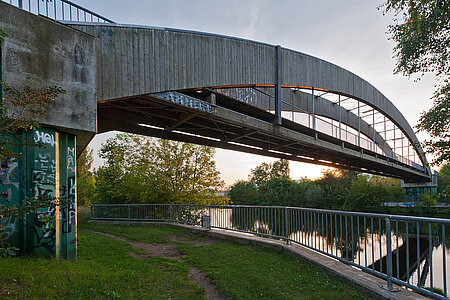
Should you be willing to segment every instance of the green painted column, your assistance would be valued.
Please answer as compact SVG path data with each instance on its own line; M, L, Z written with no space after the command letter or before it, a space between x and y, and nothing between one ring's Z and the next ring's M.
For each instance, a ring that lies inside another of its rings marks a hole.
M48 206L26 216L23 220L17 219L7 220L7 231L9 242L20 249L24 253L32 252L38 254L51 255L61 259L76 260L77 250L76 197L76 136L46 128L39 128L26 133L27 137L32 138L37 142L42 143L43 147L32 147L20 149L13 149L23 154L23 158L12 162L0 172L0 194L4 196L0 198L1 203L21 206L27 197L50 203ZM63 204L58 206L56 203L59 199Z
M23 196L25 195L24 191L21 191L23 181L22 166L18 160L14 160L7 164L2 162L0 174L0 203L6 206L17 206L21 208ZM11 246L15 246L21 249L24 249L24 241L23 237L24 227L24 220L20 220L12 218L8 218L0 220L3 224L5 226L1 238L7 241ZM12 148L13 151L20 152L21 148L16 146Z
M60 228L59 241L59 257L70 260L74 260L76 257L77 228L76 219L76 157L75 153L76 145L76 140L74 136L62 133L59 136L59 171L59 197L63 200L68 201L68 205L60 206L59 211Z
M59 160L56 152L58 148L57 133L52 129L39 128L28 133L36 142L40 142L45 146L40 148L34 147L27 150L26 159L27 166L25 167L28 196L41 201L48 202L58 196L57 191L59 182L57 181ZM56 255L56 246L58 219L56 204L40 209L35 213L29 215L27 219L27 241L30 250L37 254L47 254Z

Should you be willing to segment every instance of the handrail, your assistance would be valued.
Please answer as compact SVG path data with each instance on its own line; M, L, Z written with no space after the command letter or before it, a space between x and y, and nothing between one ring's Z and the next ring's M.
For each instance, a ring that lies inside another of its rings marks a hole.
M73 22L96 23L111 23L115 24L115 22L75 3L71 1L65 0L2 0L2 1L34 14L41 15L56 21L69 21Z

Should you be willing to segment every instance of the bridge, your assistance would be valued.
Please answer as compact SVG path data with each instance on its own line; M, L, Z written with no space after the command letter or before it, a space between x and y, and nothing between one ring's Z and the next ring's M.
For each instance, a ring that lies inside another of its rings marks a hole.
M18 0L17 5L26 10L44 15L55 21L52 32L71 31L84 32L91 38L89 48L92 52L91 57L85 56L86 62L78 62L80 70L87 69L92 73L87 75L80 71L80 80L87 76L95 77L89 84L97 105L90 103L90 112L94 114L97 107L97 133L117 130L304 162L399 178L409 182L431 181L431 173L425 156L411 127L398 109L380 91L358 76L336 65L309 55L277 46L238 38L176 29L118 24L68 1L57 1L35 5ZM6 68L4 78L9 81L11 71ZM15 9L2 3L2 11ZM83 148L90 138L86 138L78 147ZM75 49L83 60L83 49ZM5 48L6 56L12 47L7 44Z
M95 134L115 130L257 154L399 178L411 184L431 181L432 175L426 157L413 130L399 110L380 91L360 77L343 68L315 57L278 46L233 37L177 29L119 24L66 0L42 1L0 1L0 26L8 35L1 50L2 78L11 85L47 86L56 84L68 91L54 107L50 107L41 122L43 129L35 134L37 139L45 134L54 138L45 155L47 161L54 160L59 168L43 167L40 154L36 152L30 154L30 167L38 174L48 175L32 181L28 186L43 185L42 178L50 178L49 191L55 193L70 192L68 187L74 172L69 163L61 164L74 151L79 155ZM61 212L70 221L76 213L75 207ZM2 182L20 187L21 182L14 182L6 173Z

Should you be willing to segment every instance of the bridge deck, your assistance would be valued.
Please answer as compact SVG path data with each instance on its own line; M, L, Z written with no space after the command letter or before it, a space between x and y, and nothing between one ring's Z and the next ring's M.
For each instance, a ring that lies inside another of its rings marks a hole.
M98 102L99 121L98 126L99 133L115 130L198 144L267 156L323 165L405 179L407 181L426 176L407 165L370 151L361 149L355 145L344 142L328 135L319 133L306 126L284 119L281 125L273 125L276 115L222 95L216 97L216 104L210 106L210 112L188 107L161 98L161 94L152 94ZM187 91L182 95L192 94L201 94L191 91Z

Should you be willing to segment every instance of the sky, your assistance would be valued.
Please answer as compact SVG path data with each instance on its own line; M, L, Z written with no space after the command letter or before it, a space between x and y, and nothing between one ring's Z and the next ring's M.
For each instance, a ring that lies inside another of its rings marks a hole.
M412 127L416 124L422 111L429 109L432 105L431 98L435 82L432 74L426 75L417 82L412 78L393 73L395 62L393 55L394 43L386 32L389 25L392 21L392 15L383 16L382 10L377 9L383 0L311 0L163 0L126 0L99 0L95 1L75 0L76 3L118 23L176 28L234 36L276 45L306 53L336 64L360 76L378 89L401 111ZM247 179L251 169L264 162L273 162L275 159L221 149L217 149L215 160L222 179L229 185L240 179ZM298 162L291 162L290 166L292 179L320 177L327 168ZM97 152L102 142L114 135L114 132L95 136L89 146ZM97 168L102 162L97 156L93 162ZM427 136L419 132L418 137L422 142Z

